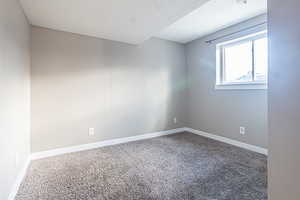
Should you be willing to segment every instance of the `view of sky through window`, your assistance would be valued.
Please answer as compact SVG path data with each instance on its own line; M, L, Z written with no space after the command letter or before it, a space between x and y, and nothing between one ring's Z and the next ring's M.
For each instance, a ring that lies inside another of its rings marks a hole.
M223 82L228 83L258 82L265 82L267 79L268 54L268 40L265 36L264 38L254 40L250 40L243 42L230 45L223 47Z

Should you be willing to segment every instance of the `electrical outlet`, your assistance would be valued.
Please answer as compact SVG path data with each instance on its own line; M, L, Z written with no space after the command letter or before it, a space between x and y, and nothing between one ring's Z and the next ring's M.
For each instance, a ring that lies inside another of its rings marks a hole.
M174 124L177 124L177 118L174 118L173 121Z
M245 135L245 127L240 127L240 133L241 135Z
M94 128L89 128L89 136L93 136L95 133L95 132Z

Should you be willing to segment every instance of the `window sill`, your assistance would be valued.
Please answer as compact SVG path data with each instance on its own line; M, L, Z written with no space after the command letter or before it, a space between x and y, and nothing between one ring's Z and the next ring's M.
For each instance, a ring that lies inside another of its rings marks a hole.
M268 88L267 84L263 83L243 83L239 84L219 84L215 85L215 90L267 90Z

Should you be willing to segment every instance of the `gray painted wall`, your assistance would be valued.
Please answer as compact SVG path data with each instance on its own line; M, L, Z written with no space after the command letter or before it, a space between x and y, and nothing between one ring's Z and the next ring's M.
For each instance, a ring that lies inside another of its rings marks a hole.
M269 198L272 200L280 200L285 199L294 200L299 199L300 195L299 185L300 183L300 158L299 154L300 144L300 82L299 76L300 72L300 32L299 15L300 1L296 0L269 0L269 22L270 52L269 87L268 95L269 101L269 148Z
M0 142L0 199L3 200L7 199L18 174L24 165L29 155L30 151L30 81L30 28L17 0L0 0L0 89L1 93L0 98L0 133L1 137Z
M99 39L46 29L33 27L32 32L32 111L32 152L35 152L117 138L176 128L184 126L186 118L185 111L186 64L184 50L184 46L176 43L157 39L152 39L139 46L134 46L122 43ZM88 136L88 127L95 127L95 136ZM178 124L173 123L173 117L177 117Z
M223 35L254 25L266 20L266 14L258 17L215 33L200 39L193 41L186 45L186 51L188 70L188 80L189 84L188 97L188 127L199 130L233 139L266 148L268 146L267 123L267 90L215 90L216 56L216 44L206 44L205 41ZM227 38L226 40L236 38L256 31L260 31L266 29L265 25ZM239 135L239 129L240 125L246 127L246 135ZM225 39L217 41L221 43Z

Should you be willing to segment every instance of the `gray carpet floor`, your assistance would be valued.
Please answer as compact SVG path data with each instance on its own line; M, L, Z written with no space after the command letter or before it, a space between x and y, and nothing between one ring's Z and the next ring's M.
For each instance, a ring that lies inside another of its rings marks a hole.
M32 162L15 200L116 200L208 200L267 200L267 160L266 156L189 133L180 133L178 134L102 148L37 160Z

